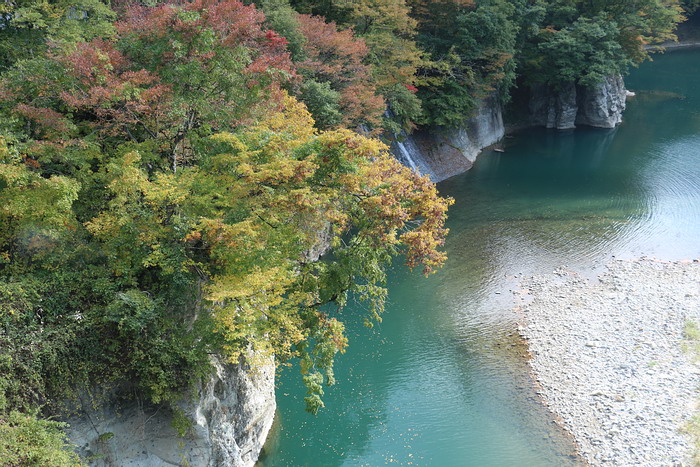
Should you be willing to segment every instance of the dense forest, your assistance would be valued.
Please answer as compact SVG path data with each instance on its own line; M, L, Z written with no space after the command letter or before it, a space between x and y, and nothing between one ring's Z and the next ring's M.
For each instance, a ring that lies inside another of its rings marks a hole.
M423 126L458 126L487 95L506 102L513 91L539 82L555 88L573 82L587 87L645 60L653 45L673 38L674 26L698 5L670 0L262 0L256 3L234 0L181 2L73 0L20 0L0 5L0 423L0 463L10 465L75 465L81 461L66 447L60 424L48 419L61 413L63 404L97 384L123 388L123 395L169 406L211 370L210 355L222 355L236 363L243 353L299 362L311 413L322 408L323 385L333 384L333 359L348 345L339 313L350 299L366 302L368 325L381 318L386 271L395 257L429 275L446 260L440 249L447 233L444 225L450 200L440 196L430 180L405 168L390 155L382 138Z

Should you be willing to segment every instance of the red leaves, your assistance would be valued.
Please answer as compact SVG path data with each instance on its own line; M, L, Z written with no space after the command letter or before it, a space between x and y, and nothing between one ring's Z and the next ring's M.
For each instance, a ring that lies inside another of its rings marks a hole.
M112 42L100 39L95 39L88 43L85 42L76 44L76 50L70 54L58 57L58 60L62 62L73 76L80 79L83 84L90 85L96 80L107 80L109 74L117 73L128 65L128 61L120 51L116 50Z
M74 52L59 59L66 65L68 72L77 78L78 86L60 93L60 97L67 105L75 109L91 111L98 118L93 124L109 134L116 135L128 130L128 126L161 116L167 111L170 95L168 86L161 83L159 77L143 69L132 71L137 67L108 41L95 40L88 43L78 44Z
M351 126L366 122L378 126L378 120L385 108L384 99L377 95L375 85L372 80L370 67L363 63L369 51L364 41L354 36L351 30L337 30L335 23L326 23L322 17L306 15L299 15L300 30L307 40L305 48L307 59L297 64L297 68L320 82L330 82L332 88L341 94L341 106L344 116L343 126Z
M355 38L351 30L345 30L339 31L334 23L326 23L322 17L306 15L299 15L300 30L307 40L306 53L308 57L305 61L298 64L301 69L308 69L323 78L339 84L352 82L358 76L369 75L369 67L362 63L369 51L363 39Z
M269 30L267 31L266 32L266 37L272 44L276 46L279 45L286 47L288 43L288 41L283 37L278 34L275 31Z
M39 108L25 104L19 104L14 107L15 112L30 120L34 121L40 128L46 132L66 133L69 129L70 126L68 120L61 114L49 108Z
M184 45L187 53L186 59L204 63L214 57L214 52L204 47L190 47L206 30L214 34L215 46L234 49L243 45L252 52L253 62L249 67L250 73L260 73L273 68L293 74L293 66L286 48L287 40L272 31L262 29L265 17L262 11L257 10L254 5L245 5L237 0L197 0L178 7L167 4L161 4L153 8L134 6L127 9L124 19L116 24L117 30L122 37L130 36L135 40L150 43L166 38L171 40L172 49L165 52L162 58L171 61L181 59L178 55L178 48ZM174 44L176 39L183 44Z
M74 85L57 94L68 107L84 112L91 124L105 134L140 140L144 138L180 138L172 145L177 145L185 132L200 123L217 124L229 129L254 111L254 105L264 106L267 99L261 89L275 89L279 84L296 76L286 47L287 41L276 32L263 30L264 14L252 5L245 5L237 0L198 0L181 5L161 4L153 8L136 5L127 8L122 20L116 23L117 36L114 41L100 39L78 44L72 53L50 57L63 65L70 76L75 78ZM210 110L217 117L202 116ZM205 105L198 100L208 99Z

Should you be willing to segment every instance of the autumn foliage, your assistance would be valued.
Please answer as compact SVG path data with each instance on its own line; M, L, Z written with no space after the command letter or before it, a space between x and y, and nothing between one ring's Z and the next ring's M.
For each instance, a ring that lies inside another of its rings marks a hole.
M171 402L208 369L209 354L218 352L236 363L243 352L275 356L280 363L299 356L311 411L321 408L322 385L333 383L332 359L348 345L339 312L351 296L369 302L368 321L379 319L386 296L385 269L402 253L408 266L430 274L444 263L445 215L450 201L440 197L433 183L396 162L384 144L342 126L375 125L385 108L366 60L371 51L353 32L314 16L298 15L304 56L293 64L286 39L267 27L262 11L236 0L200 0L188 3L125 7L111 35L49 48L43 56L21 62L0 79L0 103L6 137L0 142L0 275L11 283L11 312L22 320L0 322L14 338L0 343L10 353L33 355L30 350L71 354L58 366L40 366L35 377L43 386L5 394L15 404L31 405L32 398L61 396L51 388L72 387L95 378L116 383L122 379L134 381L137 393L155 403ZM290 95L311 79L325 96L335 97L343 119L327 131L320 131L305 105ZM45 342L27 330L36 324L71 337L71 343ZM42 286L37 294L24 298L25 280ZM18 374L28 371L18 363L12 370ZM318 260L327 247L334 253ZM47 295L71 299L42 300Z
M306 40L305 49L305 60L295 63L299 72L318 81L330 83L332 89L340 93L340 105L343 115L342 126L352 127L362 123L378 126L380 117L384 111L385 106L384 101L377 91L376 84L371 80L371 68L364 63L369 51L364 41L356 37L350 29L338 30L335 23L327 23L322 17L306 15L298 15L300 30Z
M334 383L333 360L348 344L341 312L350 299L367 303L366 323L379 321L387 295L386 270L396 259L429 275L444 263L445 220L451 200L441 197L432 181L400 165L383 142L362 135L410 131L418 125L448 127L462 124L485 96L505 101L516 83L596 85L604 76L623 72L649 55L643 46L669 38L682 15L676 0L565 2L549 0L269 0L115 1L113 11L101 0L18 1L0 6L0 357L0 422L11 416L31 427L21 414L56 414L62 402L80 397L96 384L123 390L118 396L174 406L186 390L210 375L212 354L237 361L245 351L287 362L296 356L307 391L306 404L313 413L322 407L323 386Z

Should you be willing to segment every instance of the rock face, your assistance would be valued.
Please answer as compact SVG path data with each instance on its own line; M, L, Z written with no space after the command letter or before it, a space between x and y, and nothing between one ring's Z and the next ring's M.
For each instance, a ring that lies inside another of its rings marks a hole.
M536 85L532 87L529 107L533 125L563 130L575 128L576 124L604 128L613 128L622 121L622 114L625 108L626 90L621 75L607 76L600 84L592 88L588 88L570 83L556 91L544 85Z
M215 371L210 380L196 390L194 399L180 404L180 409L191 425L181 437L173 426L173 420L178 418L172 411L162 408L144 406L134 401L110 403L98 408L84 407L82 415L68 420L70 427L67 431L79 454L93 466L130 466L153 467L180 465L252 467L256 462L273 421L275 409L274 380L275 366L272 360L252 370L245 362L237 365L223 364L217 358L213 362Z
M619 75L609 76L597 87L593 89L585 89L580 94L580 98L578 102L578 112L576 120L576 124L584 125L603 128L613 128L622 121L622 114L625 108L627 92L625 88L623 78Z
M392 145L393 152L402 163L424 174L428 174L433 181L437 182L466 171L470 168L482 149L498 142L504 135L504 127L501 106L494 98L482 101L475 115L465 121L464 124L455 129L437 128L422 129L407 137L405 135Z
M577 90L574 84L570 83L557 92L544 85L536 85L531 88L530 110L532 117L532 123L536 126L544 126L547 128L554 128L562 130L575 128L575 123L578 111L577 98Z
M421 173L429 175L435 183L470 169L481 150L496 143L503 138L505 131L500 104L493 97L482 101L475 115L466 120L458 128L452 129L437 127L421 129L409 136L402 134L392 143L392 151L403 164ZM544 85L536 85L531 88L529 107L532 125L563 130L582 125L603 128L613 128L621 122L627 94L622 76L616 75L607 77L597 86L588 88L570 83L556 91Z

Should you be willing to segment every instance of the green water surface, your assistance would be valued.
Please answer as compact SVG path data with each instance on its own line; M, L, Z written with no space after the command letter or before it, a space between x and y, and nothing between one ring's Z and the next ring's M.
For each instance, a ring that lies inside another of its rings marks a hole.
M327 407L314 417L304 412L303 393L296 367L282 372L278 386L278 416L260 465L266 466L414 465L447 466L560 466L577 464L572 445L538 401L537 390L529 376L523 349L516 336L518 317L512 296L521 275L550 272L559 265L579 271L594 271L612 258L648 255L669 259L700 258L700 51L680 51L661 56L637 69L625 82L638 95L629 101L623 124L615 130L581 129L568 132L528 130L505 140L506 153L484 152L470 172L439 184L441 192L457 199L450 213L449 259L443 270L427 279L397 267L390 276L390 297L383 323L370 330L362 327L363 305L349 306L343 313L351 345L346 354L339 357L336 366L337 385L328 389L324 399Z

